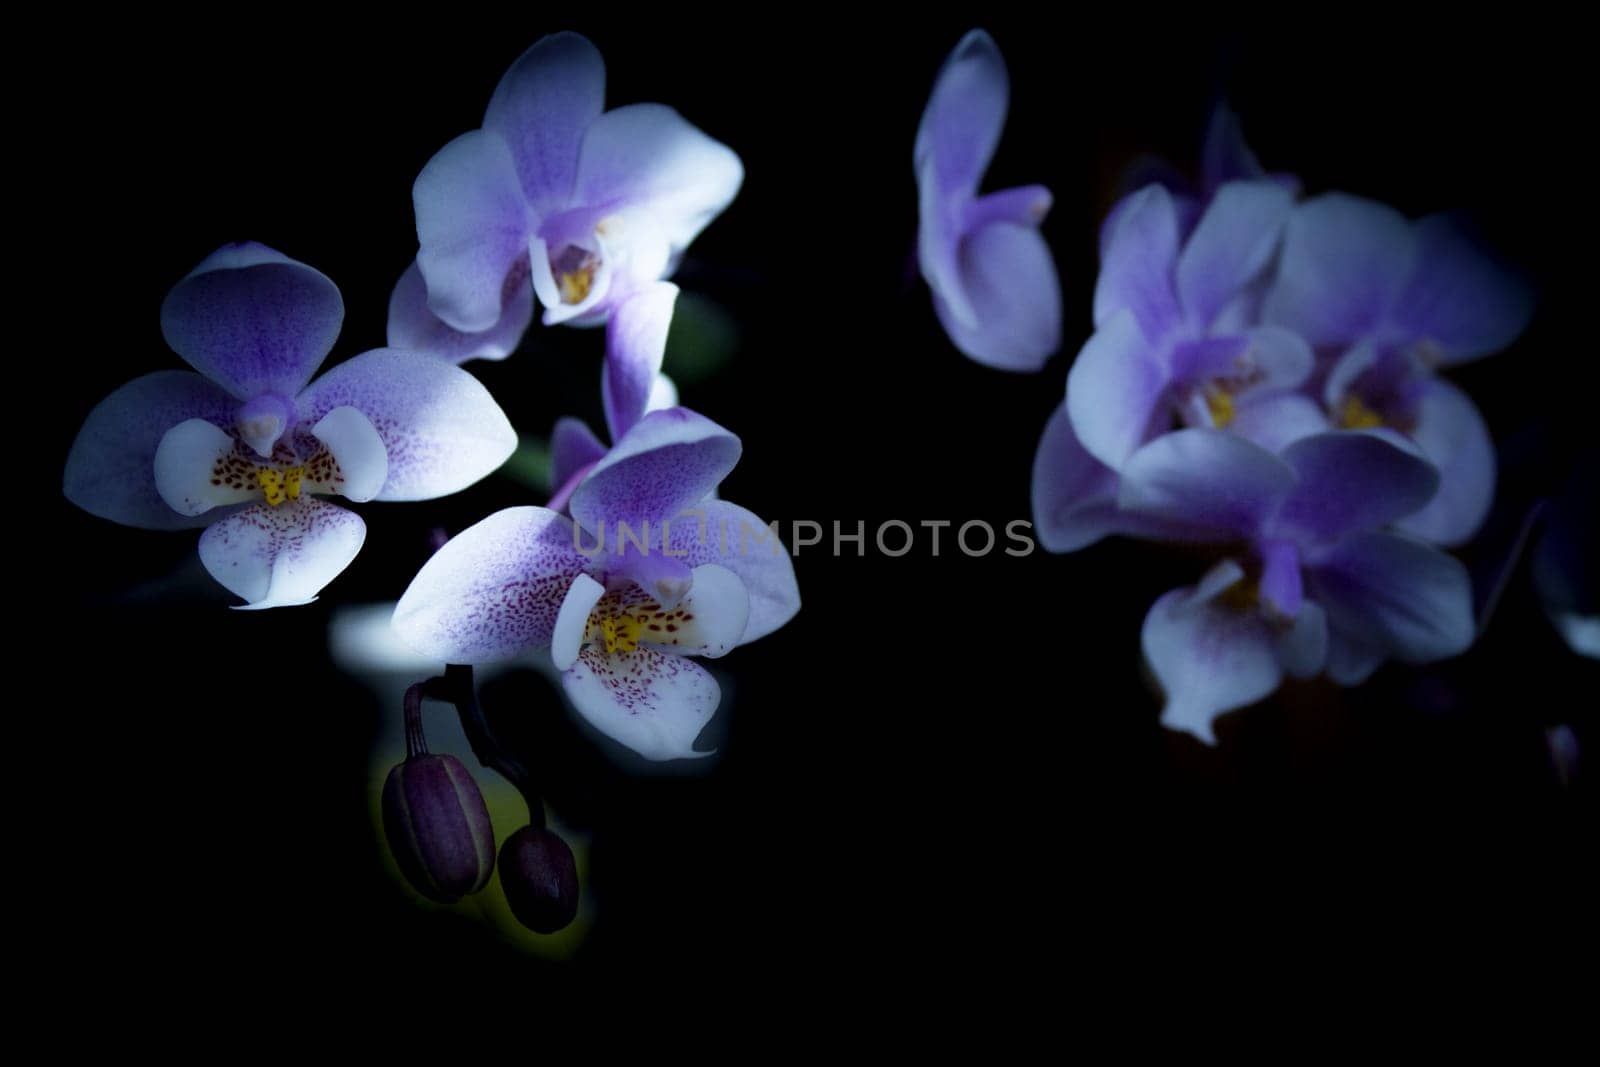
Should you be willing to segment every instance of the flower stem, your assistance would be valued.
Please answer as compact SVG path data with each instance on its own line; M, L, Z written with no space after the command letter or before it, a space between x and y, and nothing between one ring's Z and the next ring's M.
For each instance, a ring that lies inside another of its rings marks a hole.
M421 695L455 705L465 735L474 754L481 765L502 775L521 793L528 806L530 825L542 829L545 823L543 802L533 774L496 740L476 696L473 669L470 665L448 664L444 675L411 687ZM409 715L411 690L407 690L407 706Z

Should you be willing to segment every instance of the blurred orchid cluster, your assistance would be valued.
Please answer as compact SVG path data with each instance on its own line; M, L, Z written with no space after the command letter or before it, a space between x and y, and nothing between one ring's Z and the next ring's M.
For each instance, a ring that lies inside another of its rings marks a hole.
M1473 401L1441 372L1507 348L1524 329L1534 309L1531 290L1476 242L1461 221L1442 214L1412 221L1383 204L1339 192L1302 199L1296 178L1265 173L1245 143L1236 116L1219 108L1208 131L1200 182L1152 182L1116 203L1103 225L1091 334L1070 367L1065 399L1047 423L1034 463L1032 493L1037 536L1053 552L1073 552L1114 533L1213 548L1217 561L1194 584L1158 598L1143 623L1142 651L1166 694L1163 722L1212 742L1214 717L1272 694L1286 675L1358 684L1386 659L1426 663L1462 653L1475 637L1471 588L1466 569L1443 549L1467 542L1483 522L1494 494L1496 453ZM961 42L941 73L919 130L916 163L922 207L918 257L952 341L980 363L1036 371L1059 345L1059 297L1054 268L1036 228L1050 199L1042 188L975 196L1005 119L1006 70L993 40L976 30Z

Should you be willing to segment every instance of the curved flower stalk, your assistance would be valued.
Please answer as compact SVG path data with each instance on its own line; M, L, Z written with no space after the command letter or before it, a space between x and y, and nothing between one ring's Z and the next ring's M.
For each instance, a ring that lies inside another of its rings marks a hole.
M1480 413L1462 390L1435 375L1436 368L1459 365L1506 348L1526 328L1534 307L1530 289L1480 249L1455 219L1439 214L1412 222L1385 204L1332 192L1299 205L1288 222L1280 266L1264 306L1265 319L1294 330L1316 347L1336 353L1321 394L1335 425L1353 428L1385 426L1410 436L1441 470L1441 491L1429 506L1401 524L1404 530L1437 543L1454 546L1471 538L1487 515L1496 479L1494 447Z
M596 48L582 36L567 31L543 38L520 57L503 76L488 105L482 128L460 136L440 150L422 170L413 189L420 252L390 298L389 343L431 351L455 362L476 358L503 358L513 350L531 319L535 294L548 323L598 324L632 294L670 275L693 238L733 200L744 178L739 157L661 104L636 104L604 111L605 66Z
M497 468L515 449L516 434L487 391L465 371L427 355L384 348L362 353L311 382L343 324L343 301L336 286L322 273L257 243L227 245L203 261L168 294L161 311L166 342L197 371L159 371L134 380L111 394L90 413L71 448L64 476L64 494L84 510L126 525L160 529L206 527L198 545L202 562L214 578L254 609L307 603L354 559L366 535L361 518L318 497L335 494L354 501L428 499L459 491Z
M1219 713L1252 703L1276 690L1285 674L1307 678L1324 671L1339 685L1357 685L1388 657L1421 664L1464 652L1475 636L1470 581L1461 563L1433 546L1382 529L1424 508L1438 487L1439 473L1407 444L1385 431L1319 433L1286 446L1280 457L1238 436L1207 429L1187 429L1165 435L1134 453L1125 467L1118 502L1130 512L1182 525L1191 538L1235 546L1195 587L1171 591L1154 603L1141 630L1144 655L1168 696L1162 722L1214 743L1211 724Z
M1052 551L1072 551L1111 533L1158 533L1148 522L1117 512L1117 471L1138 448L1176 425L1226 428L1274 449L1327 426L1316 405L1295 392L1313 372L1314 353L1293 331L1259 323L1260 284L1275 258L1283 227L1293 207L1292 194L1279 181L1232 181L1221 186L1186 238L1178 203L1162 185L1149 185L1129 199L1109 238L1094 298L1095 333L1085 343L1069 373L1065 400L1049 422L1035 459L1033 499L1040 540Z
M792 563L771 529L748 511L710 496L740 458L739 438L704 417L681 407L644 413L578 478L564 502L570 516L545 507L517 507L498 512L453 538L422 568L397 605L393 624L403 640L425 655L475 665L548 650L574 708L597 729L651 760L695 757L694 741L721 701L716 680L691 657L716 657L782 627L800 608Z
M919 194L918 262L932 291L936 313L953 343L970 358L985 365L1015 371L1038 371L1061 344L1061 296L1055 262L1038 228L1052 205L1050 190L1038 185L1013 188L979 196L977 190L997 145L1009 105L1009 77L997 46L985 31L973 30L964 37L941 69L917 130L913 159Z

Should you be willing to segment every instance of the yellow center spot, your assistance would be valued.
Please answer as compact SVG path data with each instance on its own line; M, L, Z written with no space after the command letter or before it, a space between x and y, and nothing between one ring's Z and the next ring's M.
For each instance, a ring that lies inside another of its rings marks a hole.
M299 499L304 471L303 466L293 466L281 470L267 467L258 467L256 471L256 480L263 490L267 504L275 507L289 500Z
M1218 598L1223 605L1238 612L1246 612L1255 609L1260 602L1259 581L1246 578L1237 582L1222 592Z
M1380 427L1385 424L1382 416L1371 408L1356 395L1352 393L1346 396L1338 414L1339 427L1346 429L1364 429Z
M631 652L637 649L643 625L642 618L629 614L609 614L598 620L601 639L608 654L618 652Z
M598 261L591 261L571 271L559 273L556 278L562 302L575 305L582 302L587 296L592 286L598 266Z
M1236 412L1233 395L1223 388L1209 388L1205 394L1205 402L1213 424L1216 428L1225 428L1233 422Z

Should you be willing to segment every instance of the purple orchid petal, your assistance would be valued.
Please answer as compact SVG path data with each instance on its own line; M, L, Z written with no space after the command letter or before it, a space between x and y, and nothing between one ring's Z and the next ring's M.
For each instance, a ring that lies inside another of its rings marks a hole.
M1331 628L1345 635L1359 635L1359 643L1376 646L1402 661L1417 663L1430 662L1466 651L1475 636L1471 584L1466 570L1458 560L1430 546L1393 534L1367 531L1347 538L1307 568L1308 591L1327 611Z
M526 198L536 215L543 216L565 204L572 195L580 147L585 131L603 113L606 75L603 59L592 43L577 33L559 32L542 38L519 57L500 80L488 106L482 127L500 135L508 145Z
M970 303L975 322L965 324L936 290L935 310L952 341L962 352L979 363L999 369L1026 372L1037 371L1060 346L1062 313L1060 287L1055 264L1046 242L1036 229L998 221L969 236L961 245L958 254L961 289Z
M661 522L706 499L737 463L742 448L737 437L710 420L683 407L647 414L599 461L570 497L570 513L586 530L599 535L604 524L606 543L610 544L621 524L640 534L648 522L652 539Z
M659 761L712 755L693 748L695 740L720 703L720 689L711 675L691 659L646 647L608 654L596 644L584 647L576 664L562 674L563 687L575 710L597 730L647 759Z
M1297 617L1304 603L1300 553L1292 543L1269 540L1259 545L1257 550L1261 561L1261 572L1258 583L1258 593L1263 606L1277 618L1292 619Z
M605 415L612 440L619 440L646 412L652 389L661 370L668 334L679 289L670 282L657 282L615 306L606 328L606 351L602 388Z
M1174 272L1178 260L1179 238L1178 216L1171 196L1161 185L1150 185L1131 196L1120 214L1114 231L1109 235L1094 295L1094 323L1100 329L1121 310L1131 310L1148 340L1153 343L1162 339L1181 322L1182 315L1174 285Z
M130 526L149 529L182 529L208 525L216 516L183 516L169 507L156 488L153 460L162 438L172 427L194 417L223 427L231 424L238 402L220 387L193 372L168 370L142 376L113 391L89 413L70 448L64 472L63 491L68 500L91 514Z
M161 327L168 344L190 365L242 401L267 392L292 397L305 385L332 347L342 324L345 309L337 287L324 274L257 243L228 245L206 259L168 293L161 308Z
M608 577L621 576L631 580L663 608L669 610L676 608L693 583L693 569L681 559L675 558L665 553L658 544L644 544L642 536L639 542L643 547L627 541L621 553L608 557L607 570Z
M1376 345L1370 341L1362 341L1352 346L1336 358L1328 373L1322 392L1323 400L1330 411L1337 412L1359 379L1373 369L1381 357Z
M1442 363L1450 366L1496 352L1510 345L1527 327L1534 311L1534 298L1530 285L1502 265L1469 236L1457 219L1437 214L1416 223L1417 257L1414 271L1394 309L1393 317L1409 337L1437 345Z
M1168 369L1146 339L1131 311L1122 311L1108 320L1089 338L1072 365L1067 378L1066 403L1077 439L1091 455L1112 469L1119 469L1129 456L1151 437L1169 385Z
M1346 431L1314 435L1301 439L1284 450L1283 459L1294 469L1299 481L1284 500L1271 526L1279 535L1327 545L1353 532L1376 529L1414 513L1429 501L1439 486L1439 470L1401 440L1377 431Z
M1286 674L1298 679L1306 679L1314 677L1323 670L1328 658L1330 636L1325 612L1319 604L1305 600L1289 629L1280 631L1275 638L1275 651Z
M657 104L634 104L604 113L588 127L581 146L574 192L574 201L604 211L619 211L628 205L646 208L674 252L681 252L710 221L730 204L743 182L743 166L737 154L687 122L672 108Z
M1280 453L1293 442L1315 434L1328 432L1332 428L1322 408L1308 397L1294 393L1281 393L1253 399L1237 406L1229 430L1274 453Z
M962 233L973 233L992 223L1003 222L1031 228L1037 228L1048 215L1054 200L1048 188L1041 185L1029 185L992 192L978 199L966 202L961 225Z
M1117 500L1119 481L1116 472L1099 461L1082 446L1074 431L1065 400L1049 417L1037 450L1032 471L1032 510L1035 535L1047 551L1062 553L1075 551L1122 530Z
M1329 678L1338 685L1352 687L1364 683L1385 660L1387 655L1383 647L1363 640L1358 635L1329 627L1327 641L1326 671Z
M327 450L333 461L331 476L326 477L327 485L312 484L316 491L333 490L353 501L362 502L374 499L388 482L387 447L371 420L362 412L351 406L340 406L332 409L310 428L310 432ZM308 471L308 479L316 477Z
M1417 422L1411 435L1440 473L1439 489L1425 507L1398 522L1397 528L1421 539L1450 547L1467 542L1477 531L1489 512L1496 480L1496 454L1487 426L1470 398L1453 384L1433 378L1422 387L1417 407Z
M580 419L564 417L557 421L551 435L551 483L556 486L563 485L582 469L596 463L607 451L606 447Z
M502 320L507 277L529 252L531 220L510 148L500 134L478 129L456 138L434 155L415 180L413 193L419 248L415 263L426 283L429 309L450 328L468 334L493 330Z
M449 540L418 572L396 606L393 625L400 638L415 651L447 662L475 664L506 659L549 644L565 596L590 560L577 549L572 521L543 507L519 507L497 512Z
M278 506L259 504L220 519L206 529L199 542L199 556L207 571L222 585L248 602L239 608L259 609L308 603L356 557L365 538L366 526L357 515L339 506L304 496Z
M1197 428L1176 431L1157 438L1133 454L1123 467L1118 505L1137 516L1184 525L1195 539L1228 540L1255 536L1295 485L1295 471L1281 459L1238 436L1221 431Z
M1220 311L1265 269L1276 251L1283 228L1294 204L1290 192L1269 181L1235 181L1221 186L1178 257L1176 283L1188 320L1202 327L1211 325Z
M314 424L336 407L351 406L368 418L382 439L387 455L387 479L377 500L421 500L455 493L491 473L509 457L518 443L514 429L486 389L468 373L435 357L391 349L376 349L347 360L319 378L297 398L302 424Z
M750 511L725 501L707 500L670 518L664 538L666 553L693 568L716 563L738 576L749 597L749 616L740 643L749 643L778 629L795 616L801 605L792 559L774 531Z
M1211 724L1220 713L1254 703L1278 689L1283 673L1269 626L1258 613L1229 606L1216 599L1222 589L1204 597L1194 588L1170 591L1155 602L1144 621L1140 637L1144 656L1167 697L1161 720L1164 726L1189 732L1209 744L1216 744ZM1223 586L1224 590L1243 580L1243 570L1229 560L1216 569L1232 579ZM1204 583L1213 589L1219 582Z
M1348 345L1380 327L1393 307L1414 267L1418 243L1412 225L1398 212L1378 202L1332 192L1305 202L1292 213L1287 225L1275 282L1262 309L1267 321L1294 330L1313 346Z
M533 292L526 262L518 261L507 276L503 285L501 317L493 326L483 332L467 333L454 329L437 316L428 305L428 290L415 261L400 278L391 295L388 312L387 339L389 347L426 353L456 364L475 359L502 360L516 349L533 317Z
M1008 109L1009 83L1005 63L993 39L981 29L967 32L940 69L918 127L912 161L919 173L929 163L937 176L937 188L969 199L976 190L998 144Z

